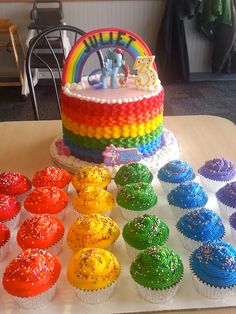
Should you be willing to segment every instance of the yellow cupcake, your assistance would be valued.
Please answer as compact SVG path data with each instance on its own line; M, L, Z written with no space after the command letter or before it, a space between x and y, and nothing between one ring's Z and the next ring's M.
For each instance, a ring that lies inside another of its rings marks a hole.
M111 177L109 173L104 169L100 167L96 166L89 166L83 168L76 173L72 178L72 184L76 190L80 190L83 186L95 186L101 188L106 188L107 186L111 181Z
M113 254L106 250L98 248L84 248L75 254L70 261L68 266L67 275L68 281L76 288L84 290L95 290L104 288L110 286L118 277L120 273L120 267L119 263L117 259Z
M80 213L84 214L99 213L104 213L104 214L110 211L114 206L114 199L111 193L110 193L103 189L93 186L88 186L81 189L78 194L77 194L73 197L72 204L75 210Z
M118 225L110 217L104 216L100 214L90 214L88 215L80 216L73 222L68 232L67 237L67 243L70 248L75 252L77 252L81 249L87 247L107 248L113 244L119 236L120 232Z

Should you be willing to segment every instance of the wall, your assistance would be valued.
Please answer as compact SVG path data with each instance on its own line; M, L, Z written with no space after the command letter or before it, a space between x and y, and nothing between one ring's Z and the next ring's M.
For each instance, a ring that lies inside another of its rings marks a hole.
M108 1L90 1L64 2L63 5L65 20L67 24L76 26L87 31L95 28L106 27L119 27L126 28L136 33L144 39L153 52L156 44L156 39L160 24L165 5L165 0L125 1ZM186 21L186 33L188 44L190 64L190 72L203 72L209 70L210 50L209 43L204 40L195 30L195 26L193 21ZM32 3L0 3L0 18L11 18L18 26L25 41L27 34L27 26L30 22L30 11L32 7ZM1 52L0 57L0 65L1 71L8 71L14 66L10 62L7 54Z

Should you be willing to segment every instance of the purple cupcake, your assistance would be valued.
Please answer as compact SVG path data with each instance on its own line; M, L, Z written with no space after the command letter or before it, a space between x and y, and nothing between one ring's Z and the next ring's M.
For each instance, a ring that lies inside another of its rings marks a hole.
M236 243L236 210L229 218L229 222L231 230L232 240L233 238L234 243Z
M233 214L236 210L236 181L233 182L229 183L228 183L224 186L218 191L217 190L216 196L218 203L220 211L220 214L224 217L228 219L232 213Z
M205 162L205 164L198 170L202 183L203 186L207 191L215 193L222 187L227 183L233 181L236 176L236 169L234 164L230 161L223 158L215 158L213 159Z

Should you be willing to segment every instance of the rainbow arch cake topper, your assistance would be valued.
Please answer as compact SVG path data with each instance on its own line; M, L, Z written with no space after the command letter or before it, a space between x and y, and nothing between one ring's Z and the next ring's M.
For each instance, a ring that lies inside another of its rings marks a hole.
M66 83L80 82L81 80L83 68L89 56L99 50L106 48L110 48L114 47L119 48L126 51L132 58L135 61L137 57L148 56L152 56L152 53L147 45L139 36L134 33L124 29L116 28L103 28L101 29L94 30L83 35L76 43L72 48L66 60L64 67L62 79L62 86ZM155 70L156 70L156 64L152 63Z

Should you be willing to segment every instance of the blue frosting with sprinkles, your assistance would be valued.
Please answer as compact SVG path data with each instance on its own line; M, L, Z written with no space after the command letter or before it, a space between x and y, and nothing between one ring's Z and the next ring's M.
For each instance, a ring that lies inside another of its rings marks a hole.
M203 189L198 183L194 182L185 182L187 183L182 183L175 188L171 190L167 197L169 204L178 207L185 209L204 207L208 200L208 197L206 193Z
M218 240L222 238L225 234L225 230L224 226L220 217L212 211L205 208L200 208L202 209L192 211L186 214L180 218L175 227L186 237L199 242L206 242L212 240Z
M194 179L195 175L192 168L187 162L179 160L174 160L169 162L162 167L160 169L158 173L158 179L165 182L174 183L180 183L190 181Z
M190 267L195 275L202 281L205 283L215 287L231 287L236 285L236 251L234 247L227 243L222 241L214 241L210 243L206 243L202 245L193 252L190 257Z

